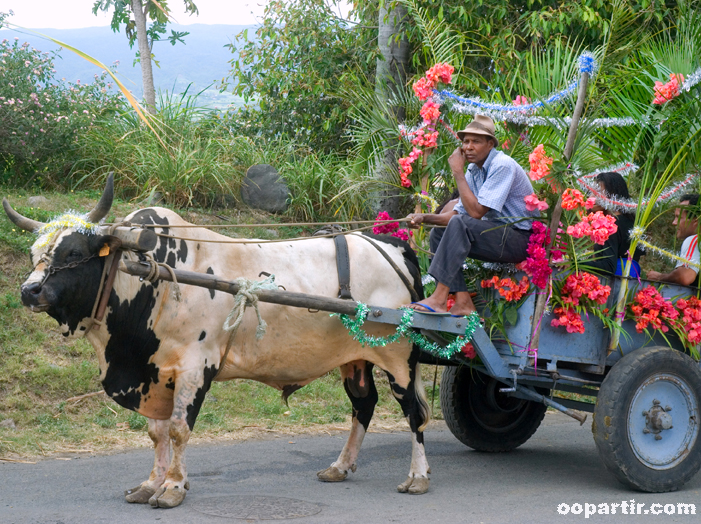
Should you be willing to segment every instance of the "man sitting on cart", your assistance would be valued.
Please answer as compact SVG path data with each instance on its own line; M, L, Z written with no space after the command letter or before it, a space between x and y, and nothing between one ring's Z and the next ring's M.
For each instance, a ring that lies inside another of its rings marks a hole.
M497 142L493 120L478 114L467 127L458 133L463 145L455 149L448 161L458 188L460 199L451 212L438 214L410 214L409 227L418 227L421 223L448 227L444 229L434 228L431 235L432 250L436 253L428 270L437 283L435 292L423 301L408 306L419 312L438 313L447 313L447 300L450 293L455 293L455 302L450 313L459 316L468 315L476 310L468 292L461 268L468 257L489 262L519 263L526 259L533 218L539 216L538 210L528 212L524 198L534 192L526 172L509 156L495 149Z
M698 194L685 194L680 199L680 205L675 210L675 218L673 224L677 226L677 238L684 239L679 256L690 263L679 261L673 271L664 274L656 271L648 271L647 276L649 280L665 282L688 286L698 284L699 265L701 265L701 258L698 245Z

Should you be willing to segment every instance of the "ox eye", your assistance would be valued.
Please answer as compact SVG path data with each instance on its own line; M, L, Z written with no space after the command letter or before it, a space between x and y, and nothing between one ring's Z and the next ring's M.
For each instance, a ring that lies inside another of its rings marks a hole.
M76 258L78 259L82 257L82 253L80 251L76 250L73 250L69 253L68 258L74 259L72 258Z

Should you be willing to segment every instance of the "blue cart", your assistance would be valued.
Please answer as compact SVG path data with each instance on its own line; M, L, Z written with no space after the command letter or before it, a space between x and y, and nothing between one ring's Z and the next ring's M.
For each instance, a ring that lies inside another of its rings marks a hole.
M449 429L462 443L478 451L503 452L517 448L534 434L544 417L547 407L552 407L578 419L583 424L586 418L585 412L593 413L592 433L601 457L608 470L629 487L648 492L664 492L676 490L695 475L701 466L701 443L699 437L699 407L701 403L701 371L698 363L684 352L681 342L671 333L637 334L634 321L624 321L618 349L608 351L611 332L594 316L585 319L585 334L568 334L563 327L550 327L551 313L544 316L537 355L525 350L531 337L536 295L531 294L519 308L517 322L505 328L505 335L490 338L484 329L478 329L472 341L479 359L470 360L461 355L439 362L425 354L424 362L445 364L440 390L441 408ZM440 342L437 331L457 333L464 331L463 319L416 316L425 318L424 334ZM697 290L666 284L659 289L665 298L688 296ZM613 310L621 280L617 277L612 283L608 307ZM650 284L629 279L630 293Z

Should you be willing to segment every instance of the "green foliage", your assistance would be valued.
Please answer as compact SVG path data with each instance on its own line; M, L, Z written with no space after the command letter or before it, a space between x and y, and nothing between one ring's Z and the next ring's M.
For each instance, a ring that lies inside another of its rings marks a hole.
M0 158L0 183L28 186L33 180L38 184L59 179L70 166L74 158L74 143L79 132L93 126L97 118L113 112L120 104L117 96L107 90L111 87L106 81L106 74L98 75L91 84L67 83L55 79L53 65L55 55L41 52L15 40L11 42L4 40L0 43Z
M113 10L112 14L111 27L114 32L119 32L123 26L131 48L137 39L135 22L132 18L132 2L127 0L95 0L92 10L93 14L103 11ZM162 40L167 28L169 7L168 1L161 0L158 4L151 2L145 3L147 17L151 22L147 29L147 35L149 42L149 46L152 50L154 42ZM164 38L174 45L178 42L184 43L183 38L190 33L171 30L171 34ZM185 13L189 15L198 14L198 8L192 0L184 0Z
M318 152L341 151L345 148L345 133L348 123L347 111L350 103L340 92L345 82L344 73L358 67L368 70L374 68L374 35L362 28L338 18L333 9L342 2L318 0L295 0L288 2L275 0L268 3L262 24L256 32L256 40L248 40L247 30L237 36L237 45L229 44L230 50L239 54L230 62L232 67L228 81L234 85L234 93L244 97L248 105L233 114L232 127L236 133L250 136L259 135L268 139L284 138L305 145Z

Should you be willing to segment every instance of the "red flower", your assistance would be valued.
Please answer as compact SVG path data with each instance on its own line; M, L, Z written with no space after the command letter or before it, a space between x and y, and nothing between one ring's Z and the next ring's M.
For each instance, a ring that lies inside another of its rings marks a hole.
M670 301L664 299L657 289L651 286L648 286L635 294L634 302L631 308L636 324L636 331L640 333L649 326L664 332L668 331L667 323L672 323L678 318L679 314Z
M500 295L508 301L518 301L528 292L530 285L528 278L529 277L523 276L520 283L510 278L498 279L500 278L494 275L491 279L486 280L482 280L481 285L484 288L492 287L498 291Z
M473 345L471 342L467 342L461 349L461 351L465 357L469 358L470 359L474 359L477 355Z
M566 327L567 333L584 333L585 331L584 325L580 314L572 307L562 308L564 307L556 307L553 312L556 317L551 322L551 326L556 327L561 326Z
M564 191L562 198L562 208L566 210L573 210L581 206L583 207L585 204L584 198L582 193L575 189L569 188Z
M670 81L665 84L658 81L655 82L654 93L655 97L652 103L658 105L664 104L676 97L680 95L680 82L684 83L684 76L680 74L670 74Z

